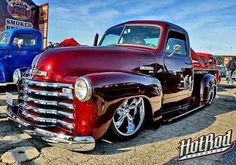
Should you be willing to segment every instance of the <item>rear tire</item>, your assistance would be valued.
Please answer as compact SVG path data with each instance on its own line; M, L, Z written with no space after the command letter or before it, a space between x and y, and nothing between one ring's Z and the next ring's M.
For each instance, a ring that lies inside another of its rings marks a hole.
M206 105L211 105L215 97L216 93L216 87L215 86L211 86L209 90L208 89L207 100Z

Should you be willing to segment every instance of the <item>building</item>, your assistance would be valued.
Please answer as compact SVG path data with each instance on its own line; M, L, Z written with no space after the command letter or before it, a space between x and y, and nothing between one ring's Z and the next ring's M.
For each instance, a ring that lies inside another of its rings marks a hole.
M38 6L31 0L1 0L0 3L0 32L4 30L4 29L15 28L32 28L39 29L43 35L44 44L43 42L43 44L45 48L47 44L48 28L48 4L44 4L40 6Z

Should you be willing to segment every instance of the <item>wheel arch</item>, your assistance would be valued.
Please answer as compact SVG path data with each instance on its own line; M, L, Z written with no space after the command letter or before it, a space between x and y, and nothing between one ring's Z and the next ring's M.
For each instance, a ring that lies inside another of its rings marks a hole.
M208 93L210 88L215 87L215 94L216 96L217 86L217 81L214 75L210 74L207 74L203 75L203 76L201 80L200 89L200 105L205 105L207 101L207 99Z
M136 74L132 73L114 72L106 72L104 73L95 73L86 75L85 77L90 80L93 86L93 100L98 104L97 111L97 118L99 122L97 123L96 128L93 132L93 135L96 139L101 137L105 133L109 127L113 116L116 110L123 101L130 98L136 97L140 97L140 96L144 98L146 111L149 117L145 119L150 119L154 120L160 117L160 113L162 101L162 89L161 84L159 80L153 77L149 76Z

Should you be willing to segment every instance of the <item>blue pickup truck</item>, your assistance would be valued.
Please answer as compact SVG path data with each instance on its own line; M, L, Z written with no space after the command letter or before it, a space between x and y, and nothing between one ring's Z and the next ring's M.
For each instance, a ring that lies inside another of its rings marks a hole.
M18 68L26 67L30 67L31 64L35 56L41 52L42 52L42 35L38 30L34 29L9 29L4 31L3 31L0 36L0 86L5 86L9 84L13 84L13 75L14 71Z

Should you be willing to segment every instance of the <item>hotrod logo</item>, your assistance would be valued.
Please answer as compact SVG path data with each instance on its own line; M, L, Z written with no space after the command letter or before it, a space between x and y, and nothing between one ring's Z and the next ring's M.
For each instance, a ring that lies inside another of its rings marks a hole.
M181 161L194 158L205 156L209 155L214 154L225 152L232 148L234 145L234 143L232 143L232 130L228 130L225 135L221 135L217 136L216 137L214 133L207 134L209 135L204 135L198 138L198 140L192 141L192 139L191 138L182 140L180 143L179 150L179 159L177 160Z
M32 6L31 5L27 3L22 0L6 0L8 4L8 7L7 7L9 14L13 17L17 19L24 20L26 20L30 18L31 16L31 10Z

